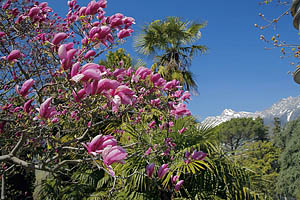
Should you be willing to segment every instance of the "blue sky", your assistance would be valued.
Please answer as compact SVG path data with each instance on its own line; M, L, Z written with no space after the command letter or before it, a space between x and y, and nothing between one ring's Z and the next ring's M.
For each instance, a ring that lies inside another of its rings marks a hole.
M290 96L299 96L300 86L295 83L288 71L294 71L296 66L292 66L288 63L294 61L290 58L281 59L280 49L265 50L265 47L272 47L259 39L260 34L264 34L269 40L275 34L274 29L272 27L262 31L254 27L254 24L264 24L264 21L257 15L262 12L268 18L272 19L280 15L288 7L284 7L273 5L263 6L259 5L260 0L250 0L246 1L234 0L219 0L213 1L205 0L153 0L149 1L143 0L108 0L108 5L106 9L107 15L109 15L120 12L127 16L135 17L136 23L134 29L136 34L142 25L157 19L162 19L168 16L179 16L185 19L201 22L207 21L208 25L202 31L202 38L199 43L208 46L208 53L195 58L191 67L191 71L195 74L196 79L199 86L199 96L193 96L193 101L188 105L193 114L203 119L208 116L219 115L224 109L229 108L238 111L256 111L265 109L281 99ZM292 17L289 15L280 20L276 30L284 40L293 43L300 43L298 32L292 25ZM49 0L49 5L57 12L61 15L67 12L66 1ZM124 47L134 58L139 56L134 52L132 39L129 39ZM83 6L88 4L89 0L78 0L79 5ZM149 63L152 63L148 58L142 57Z

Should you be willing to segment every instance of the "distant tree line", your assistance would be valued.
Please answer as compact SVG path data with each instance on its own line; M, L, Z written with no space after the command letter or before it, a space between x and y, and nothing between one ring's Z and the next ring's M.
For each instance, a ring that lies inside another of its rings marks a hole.
M273 123L272 129L264 125L262 118L235 118L221 124L215 128L215 132L224 151L236 162L241 166L252 170L256 173L256 177L251 180L250 189L260 194L263 199L300 199L300 117L293 121L287 123L285 127L281 127L280 119L276 117ZM272 134L269 133L270 130Z

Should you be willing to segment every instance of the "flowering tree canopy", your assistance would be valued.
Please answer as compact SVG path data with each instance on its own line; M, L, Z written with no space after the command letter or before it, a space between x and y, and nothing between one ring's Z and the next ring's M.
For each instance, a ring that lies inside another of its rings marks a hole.
M119 178L123 179L121 167L128 159L141 158L146 162L143 167L143 176L154 178L165 187L170 184L173 191L179 191L184 184L181 175L190 164L197 163L197 167L187 172L203 169L199 165L205 165L204 159L206 154L195 149L191 149L179 155L175 154L178 150L172 138L177 135L183 135L188 128L183 126L174 128L174 120L191 114L185 103L190 99L190 94L183 91L177 80L167 82L158 74L143 66L136 68L125 66L120 62L118 66L106 66L97 64L97 57L118 44L131 35L134 19L119 13L109 16L105 16L106 0L92 1L86 6L80 7L75 0L68 1L69 11L65 18L58 17L46 2L39 3L27 0L6 0L0 10L0 52L1 56L0 63L0 145L0 161L2 165L1 171L2 175L18 166L33 170L37 169L49 172L54 175L67 174L76 167L87 166L94 170L103 170L115 180ZM177 165L179 159L181 164L176 167L170 167L174 161ZM137 173L134 169L127 178Z

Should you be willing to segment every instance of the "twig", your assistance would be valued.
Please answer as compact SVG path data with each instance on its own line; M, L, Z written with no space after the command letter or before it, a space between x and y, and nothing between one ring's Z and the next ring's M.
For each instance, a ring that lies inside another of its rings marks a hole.
M2 175L2 179L1 192L1 200L4 200L5 198L5 171Z

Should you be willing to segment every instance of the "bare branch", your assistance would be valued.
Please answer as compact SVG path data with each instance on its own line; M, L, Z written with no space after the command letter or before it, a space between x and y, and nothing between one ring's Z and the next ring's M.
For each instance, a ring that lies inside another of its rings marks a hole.
M2 175L2 179L1 194L1 200L4 200L5 198L5 173L3 173Z
M24 143L25 139L25 137L23 133L22 134L20 139L14 148L11 152L10 154L13 155L15 155L20 148L23 143Z
M55 171L61 167L66 164L77 164L83 162L83 160L65 160L63 161L56 165L57 166L53 168L53 171Z

